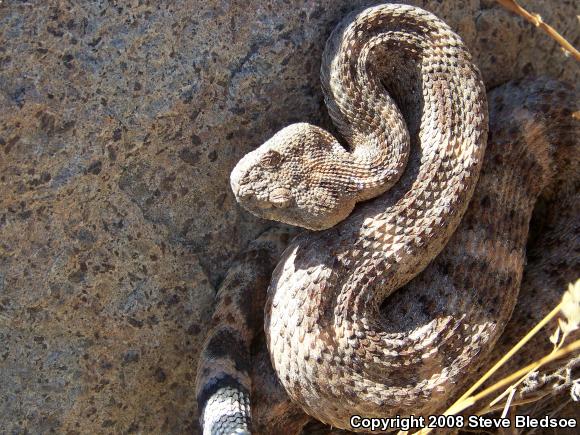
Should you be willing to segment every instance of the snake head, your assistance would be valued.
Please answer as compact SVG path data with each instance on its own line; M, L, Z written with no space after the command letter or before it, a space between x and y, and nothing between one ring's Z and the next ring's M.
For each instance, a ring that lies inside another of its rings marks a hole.
M256 216L314 230L322 230L333 226L348 216L354 207L355 199L347 194L336 172L341 155L346 152L331 134L322 129L306 123L297 123L282 129L260 147L244 156L233 169L230 178L231 187L237 201L246 209Z

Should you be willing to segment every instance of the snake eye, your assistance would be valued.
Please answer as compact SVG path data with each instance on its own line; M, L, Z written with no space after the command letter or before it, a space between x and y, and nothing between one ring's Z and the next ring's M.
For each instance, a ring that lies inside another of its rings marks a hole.
M282 155L278 152L273 150L269 150L262 156L261 161L260 159L262 165L267 168L275 168L278 166L282 159Z

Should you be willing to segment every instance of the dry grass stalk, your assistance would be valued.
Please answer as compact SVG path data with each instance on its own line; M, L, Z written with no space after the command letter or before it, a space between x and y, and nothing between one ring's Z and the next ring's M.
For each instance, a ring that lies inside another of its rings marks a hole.
M518 4L515 0L497 0L503 7L519 15L535 26L540 28L558 43L567 53L572 55L578 61L580 61L580 52L574 47L553 28L544 22L539 14L534 14L529 12Z
M532 398L514 400L516 387L532 373L548 363L567 356L580 350L580 340L576 340L564 347L564 342L569 333L580 327L580 279L570 285L560 303L531 330L482 377L475 383L446 411L443 415L455 415L474 405L491 394L507 386L505 391L476 414L480 415L499 410L503 410L503 414L506 415L510 407L533 403L551 394L544 393ZM536 334L541 329L561 311L565 319L559 319L559 325L555 333L550 337L550 341L555 345L551 353L504 378L477 394L471 395ZM507 395L509 395L505 405L498 406L498 402ZM418 434L425 435L431 432L430 428L419 430ZM407 434L402 431L398 434Z

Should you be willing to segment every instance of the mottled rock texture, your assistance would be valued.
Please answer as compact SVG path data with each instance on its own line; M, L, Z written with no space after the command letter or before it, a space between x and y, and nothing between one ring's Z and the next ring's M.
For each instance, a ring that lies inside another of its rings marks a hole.
M345 13L369 2L341 0L311 1L149 1L3 0L0 9L0 433L198 433L193 386L197 354L212 307L214 291L234 255L268 225L237 208L228 185L228 174L238 159L288 123L301 120L329 127L319 87L318 71L325 38ZM445 1L411 1L439 15L462 35L472 51L489 87L523 75L546 74L578 82L578 68L547 36L489 0ZM577 46L580 38L576 16L580 5L574 0L526 0L521 3L537 12Z

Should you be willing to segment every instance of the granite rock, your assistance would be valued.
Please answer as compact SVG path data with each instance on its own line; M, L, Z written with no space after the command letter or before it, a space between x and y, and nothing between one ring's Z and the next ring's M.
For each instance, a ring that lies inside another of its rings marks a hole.
M325 38L345 13L361 5L376 3L348 0L298 1L149 1L0 0L0 320L0 423L6 433L198 433L194 387L196 358L213 305L213 295L233 256L270 224L253 217L236 206L228 184L228 174L238 159L292 121L305 121L329 127L317 76ZM547 36L490 0L442 1L413 1L442 17L465 38L490 87L523 75L544 74L578 82L578 69ZM577 46L580 36L577 25L578 3L573 0L531 0L524 2Z

